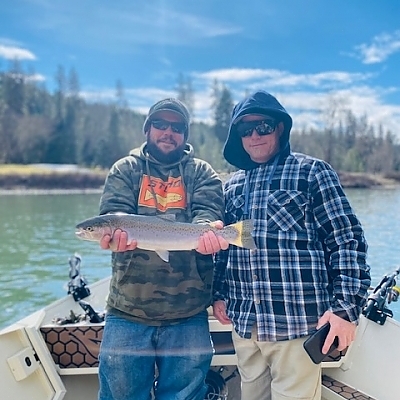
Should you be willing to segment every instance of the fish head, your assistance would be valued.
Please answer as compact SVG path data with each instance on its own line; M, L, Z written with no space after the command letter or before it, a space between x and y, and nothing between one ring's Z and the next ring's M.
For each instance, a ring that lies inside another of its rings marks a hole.
M94 241L99 241L106 234L112 235L113 231L112 227L107 219L102 216L90 218L81 222L76 225L75 235L79 238L83 240Z

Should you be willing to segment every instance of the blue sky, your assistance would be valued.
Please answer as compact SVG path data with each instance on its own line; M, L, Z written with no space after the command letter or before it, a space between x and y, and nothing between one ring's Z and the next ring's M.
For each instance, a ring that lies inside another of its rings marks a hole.
M195 120L209 120L210 114L212 82L217 79L231 89L235 102L241 99L246 91L262 88L276 95L294 119L294 128L299 129L324 123L333 124L347 108L358 116L367 115L370 123L382 125L400 135L400 2L396 0L166 0L14 0L0 2L0 66L4 71L13 59L18 58L26 70L35 72L33 78L44 82L51 92L54 87L54 79L58 66L63 66L67 72L73 67L79 75L82 96L88 99L110 99L114 96L117 79L122 82L129 105L136 110L145 113L151 104L160 99L174 94L179 73L191 78L195 92Z

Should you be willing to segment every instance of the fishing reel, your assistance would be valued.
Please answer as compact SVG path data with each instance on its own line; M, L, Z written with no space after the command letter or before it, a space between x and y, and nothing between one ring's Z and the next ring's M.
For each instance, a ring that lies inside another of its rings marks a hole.
M81 261L81 256L76 253L71 257L69 259L69 276L70 280L68 284L68 294L72 295L75 301L82 300L90 295L90 290L88 286L87 287L87 282L85 278L81 275L80 271Z
M397 302L400 294L400 287L398 286L394 286L390 291L388 294L388 298L387 301L389 305L392 302Z
M368 297L366 305L363 310L362 313L365 317L383 326L387 317L393 317L393 312L385 306L389 303L397 301L400 293L400 287L396 285L396 278L400 272L400 266L391 274L385 275L373 291Z

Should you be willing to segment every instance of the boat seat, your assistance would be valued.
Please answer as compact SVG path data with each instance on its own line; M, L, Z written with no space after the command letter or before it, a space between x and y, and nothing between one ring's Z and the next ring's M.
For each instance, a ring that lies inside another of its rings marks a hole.
M59 326L55 325L44 326L40 328L42 334L52 357L55 363L60 369L73 368L98 368L98 356L104 328L104 322L97 324L72 324Z
M49 325L41 327L40 330L44 338L46 344L53 359L60 369L79 368L98 368L98 356L104 328L104 323L96 324L78 324L56 325ZM211 332L214 347L214 356L230 356L235 355L230 330Z
M377 400L360 392L356 389L349 386L326 375L322 375L322 382L323 398L325 398L324 394L324 390L329 393L333 393L340 396L344 399L365 400Z

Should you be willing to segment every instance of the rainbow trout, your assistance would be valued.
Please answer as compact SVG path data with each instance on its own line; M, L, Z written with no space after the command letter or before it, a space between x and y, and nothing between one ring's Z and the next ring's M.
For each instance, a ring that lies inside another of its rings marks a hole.
M85 220L76 225L76 236L81 239L91 241L99 241L106 234L112 235L116 229L120 229L128 233L128 242L136 239L138 248L155 251L166 263L169 259L169 251L190 250L197 248L199 239L202 234L211 230L218 236L222 237L233 245L249 249L257 249L251 233L253 229L253 221L249 219L238 222L234 224L228 225L221 229L217 229L211 224L199 224L176 222L174 214L169 214L157 216L149 216L130 214L104 214L106 215L96 216Z

